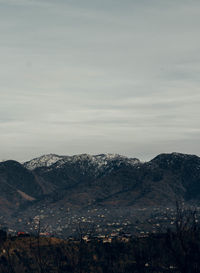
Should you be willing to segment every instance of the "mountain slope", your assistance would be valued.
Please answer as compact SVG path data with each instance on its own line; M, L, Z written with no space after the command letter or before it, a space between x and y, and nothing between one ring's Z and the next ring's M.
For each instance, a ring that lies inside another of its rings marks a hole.
M86 158L73 162L66 162L60 165L59 161L50 167L36 169L35 172L46 180L57 185L57 197L53 200L60 202L78 206L98 205L109 206L156 206L170 204L174 204L176 200L192 201L199 202L200 198L200 158L196 156L173 153L171 154L161 154L149 162L143 163L130 164L123 160L119 162L114 161L110 162L102 169L96 168L91 164L90 159Z
M138 159L133 159L117 155L99 155L93 156L85 154L74 156L60 156L51 154L37 158L23 164L23 165L15 161L8 161L0 163L0 207L2 212L13 211L20 208L24 210L26 204L34 208L41 207L47 207L51 205L55 207L70 207L78 209L97 206L110 207L129 207L159 206L163 205L174 204L176 199L191 202L199 203L200 199L200 158L196 156L175 153L159 155L150 161L142 164Z
M28 170L19 163L15 161L10 160L5 162L0 163L0 193L1 207L1 211L6 211L13 210L17 208L28 200L33 200L43 193L40 186L35 181L34 175Z

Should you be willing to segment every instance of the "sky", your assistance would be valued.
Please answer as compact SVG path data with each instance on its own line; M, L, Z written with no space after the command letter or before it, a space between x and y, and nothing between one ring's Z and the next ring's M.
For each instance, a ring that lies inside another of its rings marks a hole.
M0 160L13 159L23 161L45 154L53 153L63 155L70 155L84 153L94 154L105 153L115 153L147 160L161 153L179 152L200 155L200 0L194 0L67 0L0 0Z

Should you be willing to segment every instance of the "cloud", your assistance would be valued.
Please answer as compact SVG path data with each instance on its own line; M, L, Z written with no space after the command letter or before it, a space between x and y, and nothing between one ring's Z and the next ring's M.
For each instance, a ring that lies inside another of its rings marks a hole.
M0 5L10 6L14 7L19 6L31 7L29 6L43 7L49 5L51 1L47 2L49 1L33 0L0 0Z
M2 34L0 44L0 87L0 141L5 144L0 149L3 158L12 157L22 160L44 153L51 152L69 154L88 152L94 153L111 152L149 158L159 152L176 150L200 154L198 143L199 133L199 83L200 61L199 57L200 40L199 36L200 16L200 3L196 1L149 1L145 0L105 1L30 1L0 1L0 30Z

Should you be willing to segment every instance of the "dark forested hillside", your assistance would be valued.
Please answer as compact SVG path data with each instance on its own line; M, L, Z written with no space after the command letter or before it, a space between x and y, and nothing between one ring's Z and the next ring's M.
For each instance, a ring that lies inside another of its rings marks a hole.
M93 156L85 155L70 157L58 157L50 163L51 155L48 156L48 162L40 158L34 161L34 166L31 161L23 165L15 161L7 161L0 163L0 202L1 212L12 212L21 207L26 208L25 204L32 205L44 202L51 202L55 205L66 204L71 207L94 206L100 205L105 207L142 206L159 206L169 204L174 204L175 200L181 200L198 203L200 200L200 159L198 156L173 153L159 155L149 162L143 163L136 159L131 159L119 156L112 156L106 157L106 155Z

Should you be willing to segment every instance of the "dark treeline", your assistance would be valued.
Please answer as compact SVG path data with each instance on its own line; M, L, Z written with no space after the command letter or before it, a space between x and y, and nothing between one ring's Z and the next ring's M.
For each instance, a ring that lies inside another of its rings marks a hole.
M182 209L177 206L177 214L174 229L157 234L151 234L147 237L143 237L131 238L126 242L117 238L110 243L104 243L96 238L91 239L89 242L84 242L82 233L78 240L63 240L55 238L45 238L38 236L32 236L23 238L13 237L7 237L4 231L0 231L0 273L30 273L34 272L43 273L60 273L64 272L83 273L129 273L133 272L138 273L146 272L159 273L163 272L176 273L187 273L200 272L200 230L195 211Z

